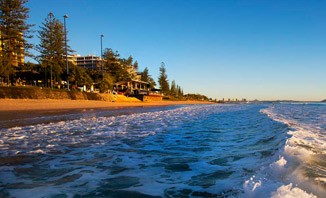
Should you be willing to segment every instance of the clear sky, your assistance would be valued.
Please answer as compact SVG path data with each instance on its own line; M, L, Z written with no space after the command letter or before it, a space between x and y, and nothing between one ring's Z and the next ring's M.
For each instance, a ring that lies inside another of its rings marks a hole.
M141 71L147 66L151 75L157 80L161 61L165 62L170 83L173 79L182 87L186 93L201 93L210 97L221 98L274 99L319 100L326 99L326 1L316 0L295 0L291 1L283 0L180 0L50 0L30 0L27 5L30 9L30 17L29 22L35 24L34 30L38 30L49 12L53 12L56 17L62 20L65 13L69 16L67 20L68 36L72 48L77 54L84 55L92 54L100 55L100 35L104 33L103 47L118 50L123 58L132 55L139 63ZM38 38L32 39L32 43L37 44Z

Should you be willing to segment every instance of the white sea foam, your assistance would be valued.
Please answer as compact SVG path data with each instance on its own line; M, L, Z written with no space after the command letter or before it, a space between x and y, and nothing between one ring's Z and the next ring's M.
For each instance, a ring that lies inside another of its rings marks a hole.
M304 198L316 198L318 197L312 194L309 194L302 190L302 189L295 187L291 187L293 186L291 182L289 185L284 185L278 188L277 191L272 193L272 198L299 198L297 197Z
M260 175L255 182L262 182L261 185L265 192L272 192L270 196L275 197L326 197L326 192L323 186L325 184L325 180L315 178L316 174L326 176L326 170L323 166L323 161L320 162L316 156L324 156L325 154L326 137L325 132L320 125L323 121L326 121L324 108L319 110L318 115L313 115L315 109L313 110L308 109L304 110L302 106L295 104L290 105L286 104L283 104L279 106L276 105L260 111L277 121L288 125L292 128L288 132L288 138L283 149L281 149L277 155L280 157L270 164L269 168L259 172L256 174ZM253 189L252 185L251 185L249 189ZM248 188L248 185L243 187ZM270 179L263 179L267 177Z
M36 154L45 154L45 152L43 150L39 149L38 149L34 151L30 151L27 153Z
M302 164L311 163L316 159L311 155L324 154L320 151L326 144L322 144L322 134L307 134L306 130L311 129L311 125L303 126L294 119L288 119L287 115L279 113L272 107L262 110L263 114L258 111L267 105L217 105L184 107L171 110L132 114L113 117L98 117L94 119L86 118L75 120L0 130L0 139L3 143L0 152L1 156L30 155L43 159L35 168L40 168L41 173L43 169L66 170L70 171L60 176L55 175L45 179L46 185L31 189L9 190L12 196L20 197L24 194L32 194L39 189L48 192L38 196L50 197L56 194L63 193L70 197L77 193L84 194L96 190L102 185L104 179L126 176L139 178L140 185L135 185L126 189L151 195L160 196L169 191L187 190L216 194L216 196L251 197L274 197L299 195L310 197L323 195L322 188L308 186L314 182L325 182L326 177L320 176L308 180L302 170ZM82 176L66 184L52 185L54 181L75 174ZM16 180L14 176L16 169L7 169L10 173L0 170L0 178L9 177L12 184ZM20 181L27 183L34 180L21 173ZM174 171L180 164L189 166L189 170L184 165L184 170ZM291 131L286 125L278 122L285 123L292 127ZM321 130L322 126L318 126L315 130ZM39 184L37 178L34 183ZM269 115L272 119L268 118L265 114Z

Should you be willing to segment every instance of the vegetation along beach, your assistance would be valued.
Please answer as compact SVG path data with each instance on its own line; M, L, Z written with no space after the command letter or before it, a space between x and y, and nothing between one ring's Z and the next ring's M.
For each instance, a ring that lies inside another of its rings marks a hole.
M326 93L325 40L326 2L281 0L271 1L239 0L234 1L186 0L133 0L109 1L61 0L52 1L30 0L0 0L0 198L160 198L238 197L243 198L326 198Z

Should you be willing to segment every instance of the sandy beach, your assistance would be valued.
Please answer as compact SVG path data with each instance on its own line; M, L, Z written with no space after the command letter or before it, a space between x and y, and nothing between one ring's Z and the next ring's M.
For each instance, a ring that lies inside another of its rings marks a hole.
M113 113L121 110L122 109L128 109L128 112L132 112L137 111L141 108L147 108L160 106L181 105L189 105L208 104L212 104L211 102L197 101L171 101L149 102L108 102L102 101L80 100L44 100L22 99L0 99L0 128L5 127L9 127L40 123L54 121L61 121L59 120L73 119L62 115L69 115L81 113L85 114L90 112L105 111L110 111ZM41 117L44 119L36 119Z
M211 102L201 101L169 101L147 102L107 102L103 101L81 100L44 100L22 99L0 99L0 106L1 112L16 111L24 111L29 110L33 111L38 110L52 110L75 109L82 109L97 108L101 108L120 107L118 108L127 107L153 106L176 105L185 105L208 104L212 104Z

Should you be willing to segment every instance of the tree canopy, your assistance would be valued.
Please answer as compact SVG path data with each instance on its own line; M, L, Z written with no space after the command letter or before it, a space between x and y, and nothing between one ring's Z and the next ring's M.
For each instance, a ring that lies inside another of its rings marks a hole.
M61 21L55 18L54 14L50 12L47 16L45 20L40 27L40 29L38 32L38 38L40 39L40 43L36 47L40 54L37 59L41 64L44 69L45 74L50 66L50 72L52 72L55 79L58 81L61 79L66 70L65 59L65 36L64 27ZM67 46L69 52L73 52L68 44Z
M0 0L0 17L1 47L0 70L0 76L6 77L9 84L9 76L14 74L15 66L18 66L19 62L17 57L21 54L25 54L25 56L29 56L28 49L32 48L32 46L26 39L34 37L31 35L32 31L31 28L33 25L26 22L29 17L29 8L25 7L25 4L29 1L25 0Z
M113 86L113 80L111 76L107 73L104 73L103 79L99 85L100 91L100 92L104 93L102 92L105 92L110 89L112 90Z
M151 89L155 88L156 84L155 80L153 79L149 73L149 71L147 67L145 67L145 68L141 74L141 81L143 81L149 83L149 88Z
M120 59L118 59L120 55L119 55L117 51L115 53L111 48L107 48L104 52L103 57L106 61L105 62L105 71L112 77L115 82L124 80L130 78L130 76L125 64L121 63ZM125 60L126 59L122 59L124 63Z
M69 80L73 86L77 87L80 86L86 85L88 88L92 86L93 82L92 78L90 76L86 71L86 69L84 69L78 66L71 64L71 66L69 68Z
M160 86L161 92L165 94L166 95L168 95L170 91L169 85L167 77L166 70L164 62L162 62L161 65L160 70L160 74L158 80Z
M149 71L147 67L146 66L141 75L141 81L148 82L149 82L149 76L150 78L149 73Z

